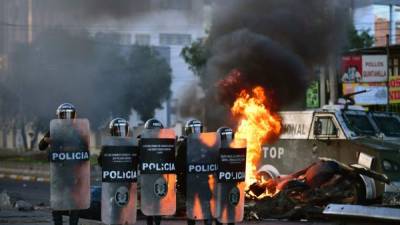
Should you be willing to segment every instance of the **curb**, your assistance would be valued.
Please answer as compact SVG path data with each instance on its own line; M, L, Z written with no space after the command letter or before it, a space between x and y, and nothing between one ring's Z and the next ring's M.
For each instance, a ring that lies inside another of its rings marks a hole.
M26 175L8 174L0 173L0 178L5 178L17 180L29 181L44 182L49 182L49 178L42 177L30 176Z

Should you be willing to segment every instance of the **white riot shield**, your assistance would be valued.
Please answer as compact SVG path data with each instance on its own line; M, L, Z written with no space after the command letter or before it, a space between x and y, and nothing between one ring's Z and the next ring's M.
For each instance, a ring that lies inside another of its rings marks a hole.
M101 154L102 170L102 184L101 207L101 221L106 224L122 224L126 225L135 223L137 211L136 207L137 203L137 176L138 154L138 147L136 142L133 138L123 137L108 137L103 138Z
M139 147L140 151L139 156L139 168L140 174L139 178L141 202L141 210L145 216L166 215L174 215L176 210L176 187L175 154L175 144L176 138L174 130L170 129L145 129L142 134L139 143Z
M218 167L219 167L218 172L216 192L216 207L217 211L216 216L218 221L222 223L231 223L242 222L244 213L245 187L245 179L246 157L246 140L236 140L229 143L222 142L219 152Z
M49 153L50 159L50 207L54 210L68 210L87 209L90 205L90 165L89 138L90 134L89 121L86 119L55 119L50 122L51 149Z
M207 133L195 134L188 136L187 143L187 149L186 170L187 174L186 179L186 211L188 219L199 220L211 219L215 217L216 210L215 203L216 174L218 167L218 156L219 138L217 138L217 134L215 133Z

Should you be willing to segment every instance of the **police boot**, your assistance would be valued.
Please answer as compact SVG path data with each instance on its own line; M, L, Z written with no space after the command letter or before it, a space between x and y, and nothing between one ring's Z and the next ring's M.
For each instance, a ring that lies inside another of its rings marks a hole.
M204 220L204 225L212 225L212 220L211 219L208 219Z
M154 216L154 225L160 225L161 221L161 216Z
M72 225L78 225L79 217L79 211L77 210L71 210L69 214L69 224Z
M52 214L54 225L61 225L63 224L62 211L52 211Z

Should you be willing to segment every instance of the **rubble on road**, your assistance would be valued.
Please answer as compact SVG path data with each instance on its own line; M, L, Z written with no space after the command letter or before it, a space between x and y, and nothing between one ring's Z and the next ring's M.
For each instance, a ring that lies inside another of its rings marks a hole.
M360 174L366 175L378 181L387 183L390 182L386 177L371 171L354 168L330 159L320 159L319 161L302 170L286 176L257 181L250 186L246 193L246 198L253 204L248 204L246 208L247 219L268 218L281 219L286 218L291 219L314 218L321 218L324 209L329 203L350 204L363 204L367 202L365 195L365 191L360 180Z
M31 203L21 200L19 200L15 202L14 207L15 208L19 210L20 211L33 211L34 209L33 205Z
M8 209L12 208L12 207L11 203L10 198L6 190L3 190L0 194L0 210Z

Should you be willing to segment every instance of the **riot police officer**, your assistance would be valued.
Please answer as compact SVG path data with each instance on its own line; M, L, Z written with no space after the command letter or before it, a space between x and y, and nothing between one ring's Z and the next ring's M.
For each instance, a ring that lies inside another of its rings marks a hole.
M185 136L181 138L179 142L178 142L176 158L177 164L177 188L179 193L186 199L187 197L186 192L187 194L187 183L186 185L187 173L186 167L187 161L187 137L192 134L199 134L203 132L203 125L200 120L193 119L186 122L184 129ZM187 221L187 225L194 225L196 220L189 219ZM212 225L212 220L204 220L205 225Z
M147 120L144 125L144 129L160 129L164 128L163 124L158 120L154 118ZM146 217L147 225L160 225L161 221L161 216L148 216ZM140 136L139 137L140 139Z
M137 150L135 141L131 138L128 137L129 131L129 124L124 118L114 118L109 124L109 131L111 136L104 137L102 141L102 149L99 158L98 157L99 164L102 168L102 180L101 221L105 224L125 224L123 225L134 224L136 221L137 185L136 179L137 169ZM116 176L110 175L114 173L121 174Z
M129 130L129 124L125 119L119 118L114 118L109 124L109 128L110 134L111 136L124 137L128 136ZM97 161L100 167L102 166L102 154L100 153L97 159Z
M69 216L69 221L70 225L77 225L79 220L79 210L61 211L57 210L53 210L52 213L54 224L55 225L62 225L63 223L62 219L62 215L65 214ZM56 113L58 119L75 119L76 117L76 110L74 106L72 104L68 103L63 103L57 108ZM51 143L51 140L50 131L47 131L44 136L39 143L39 150L46 150Z
M232 129L228 127L221 127L217 129L217 132L221 140L232 141L234 138L234 133Z
M234 133L232 129L228 127L221 127L217 129L217 133L222 143L223 142L228 143L234 139ZM219 225L223 225L217 220L216 219L216 224ZM233 225L236 223L228 223L228 225Z
M129 123L124 119L120 118L116 118L112 120L109 125L110 135L113 136L125 137L128 136L129 132Z

